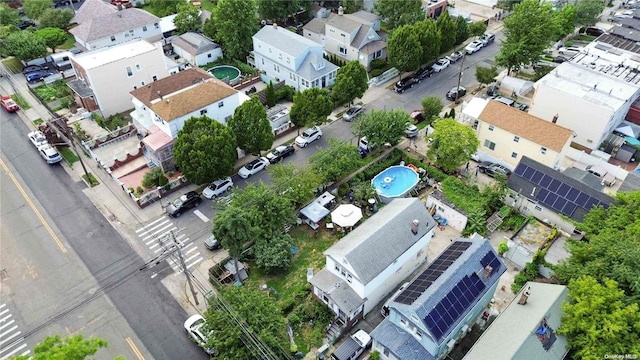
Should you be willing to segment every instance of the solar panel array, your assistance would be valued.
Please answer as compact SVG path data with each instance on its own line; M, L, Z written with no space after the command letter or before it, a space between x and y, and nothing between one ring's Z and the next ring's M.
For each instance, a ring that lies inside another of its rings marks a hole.
M564 214L564 215L571 216L578 206L579 207L589 210L594 206L602 204L599 200L578 189L551 177L526 165L520 163L513 173L541 187L535 195L536 199L546 206Z
M471 242L459 241L453 243L432 263L402 292L395 298L395 301L403 304L410 305L434 282L438 279L440 275L448 269L450 265L454 263L466 249L470 247Z
M488 265L492 267L492 274L500 269L500 264L501 266L500 260L496 257L494 252L490 251L488 251L480 262L484 269Z
M425 324L436 339L440 340L455 323L456 325L461 315L466 314L467 309L476 303L477 298L486 287L483 281L474 272L471 276L467 275L461 280L456 285L434 308L424 319Z

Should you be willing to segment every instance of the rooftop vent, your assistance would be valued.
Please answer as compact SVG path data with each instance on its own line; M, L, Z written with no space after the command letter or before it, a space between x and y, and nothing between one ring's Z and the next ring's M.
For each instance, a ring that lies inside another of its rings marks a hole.
M418 231L419 221L420 220L414 219L411 224L411 230L414 235L417 235Z
M530 295L530 287L527 287L527 288L522 294L519 301L518 300L518 304L523 305L525 305L527 302L528 298Z

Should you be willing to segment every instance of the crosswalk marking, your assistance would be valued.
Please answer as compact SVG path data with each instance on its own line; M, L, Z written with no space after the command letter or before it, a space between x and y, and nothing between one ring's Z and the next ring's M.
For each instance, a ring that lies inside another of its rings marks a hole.
M187 269L189 269L203 260L197 246L183 233L176 233L178 229L169 217L163 216L155 220L136 230L136 233L140 241L152 252L156 255L160 255L164 252L174 250L177 245L180 248L183 254L184 261ZM173 270L175 275L182 273L183 267L178 259L178 255L174 253L171 255L167 255L164 259ZM157 269L156 272L162 272L162 269ZM155 277L159 274L155 273L151 277ZM174 232L173 237L170 232Z
M22 332L19 330L19 326L13 318L11 312L6 304L0 304L0 360L4 360L16 355L27 355L31 352L28 348L25 339L21 336Z
M203 214L203 213L198 210L194 210L194 214L200 218L203 222L208 222L210 219Z

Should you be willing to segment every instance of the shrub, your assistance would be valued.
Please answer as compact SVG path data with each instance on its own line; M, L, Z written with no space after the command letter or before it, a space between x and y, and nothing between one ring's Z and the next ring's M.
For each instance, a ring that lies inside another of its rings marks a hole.
M275 90L275 96L276 102L277 102L281 100L293 101L293 96L295 92L295 90L292 86L285 85Z
M144 189L140 186L139 185L136 189L136 193L139 195L142 195L144 193Z
M370 71L370 77L376 77L382 74L386 70L380 69L374 69Z
M508 246L507 241L504 241L500 243L498 247L498 252L500 256L502 256L507 252L509 251L509 247Z
M162 172L161 168L155 168L145 174L142 180L142 186L147 187L153 187L162 186L167 184L167 179ZM164 183L161 184L161 178L164 178Z
M378 58L371 61L370 66L371 69L383 69L387 66L387 62L383 59Z

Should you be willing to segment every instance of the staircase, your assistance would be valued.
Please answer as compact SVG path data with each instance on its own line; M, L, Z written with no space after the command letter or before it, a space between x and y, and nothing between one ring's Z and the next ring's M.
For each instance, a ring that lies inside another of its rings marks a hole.
M499 211L498 211L491 215L487 221L487 228L489 232L492 232L499 227L502 223L504 218L504 214L503 214Z
M327 329L327 335L328 343L333 344L341 335L345 327L344 323L340 318L336 318Z

